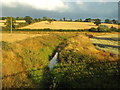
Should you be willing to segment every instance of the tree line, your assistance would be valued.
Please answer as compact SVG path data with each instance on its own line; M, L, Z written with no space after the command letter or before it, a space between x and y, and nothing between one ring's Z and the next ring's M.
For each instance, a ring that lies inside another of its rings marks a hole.
M87 18L83 20L84 19L79 18L81 19L77 19L73 20L74 19L68 19L64 17L58 20L59 19L50 18L43 16L45 17L39 18L33 18L29 16L24 16L26 17L16 17L13 19L18 20L24 20L29 24L36 22L43 21L49 21L51 23L53 21L67 21L80 22L90 22L95 23L95 22L103 23L116 24L120 24L120 22L117 21L119 20L111 19L113 20L107 19L106 19L102 22L101 19L97 19L99 18L95 19ZM8 18L9 17L0 17L0 20L4 20Z
M25 26L32 23L43 21L48 21L51 25L52 21L63 21L78 22L89 22L93 23L98 26L100 26L96 29L97 28L92 28L88 31L98 31L98 32L102 30L105 31L109 31L108 27L104 25L105 26L101 25L103 26L99 25L104 22L101 22L101 19L97 18L97 19L86 18L85 20L79 19L74 20L74 21L71 19L67 19L64 17L59 20L52 18L52 19L47 17L39 18L33 18L29 16L24 16L26 17L15 17L17 18L11 17L1 17L0 19L2 20L6 20L5 25L6 23L6 29L10 29L11 25L12 22L12 28L15 29L16 28ZM119 24L120 26L120 23L118 23L118 20L112 19L114 20L106 19L105 18L104 23L113 24ZM16 24L16 20L25 20L26 22L25 23L21 22L17 23L17 26ZM111 30L116 30L116 28L112 27L111 26Z

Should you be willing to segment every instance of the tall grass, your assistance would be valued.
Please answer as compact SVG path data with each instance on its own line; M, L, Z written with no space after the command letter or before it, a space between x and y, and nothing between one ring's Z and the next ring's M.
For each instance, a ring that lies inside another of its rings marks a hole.
M61 50L59 57L59 64L57 64L49 74L50 76L47 77L45 81L46 85L48 88L55 89L61 89L66 88L70 89L81 88L115 88L119 87L120 88L119 84L120 82L119 75L120 77L119 70L120 66L120 62L117 58L116 60L118 61L111 61L109 60L113 58L105 52L98 51L94 49L93 48L92 43L91 45L89 41L85 36L81 35L79 35L74 37L73 37L66 42L67 43L65 47ZM52 82L50 82L46 80L50 80ZM103 54L103 56L100 55ZM85 48L83 47L86 46ZM91 49L92 47L92 51ZM86 50L87 48L87 52ZM107 55L107 59L106 57ZM80 39L81 38L83 39ZM98 56L100 57L97 57ZM103 57L105 58L102 58ZM115 60L115 57L114 58Z
M63 40L63 39L55 35L47 35L49 36L37 37L30 39L28 39L14 43L12 43L2 42L3 48L2 46L3 56L3 87L34 87L33 82L32 83L31 79L36 82L37 82L37 86L40 82L40 78L43 76L39 76L39 78L36 77L36 75L42 74L43 70L47 65L49 62L49 58L52 54L55 49ZM14 74L18 74L19 77L20 75L20 80L17 80L18 76ZM26 84L24 86L24 83L19 83L25 81ZM22 75L24 72L25 76L23 77ZM21 72L20 74L18 73ZM51 41L52 39L52 43ZM9 68L8 66L9 64ZM34 70L35 68L35 72Z

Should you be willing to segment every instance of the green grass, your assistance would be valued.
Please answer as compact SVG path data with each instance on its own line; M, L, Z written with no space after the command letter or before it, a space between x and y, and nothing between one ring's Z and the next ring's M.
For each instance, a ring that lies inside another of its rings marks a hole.
M64 46L64 47L60 53L59 58L59 63L55 66L51 72L49 72L49 75L44 82L48 88L53 89L61 89L66 88L70 89L79 88L120 88L119 84L120 82L119 76L120 76L119 72L120 64L119 66L120 61L114 61L102 60L100 61L96 59L95 54L91 55L86 53L91 51L87 50L87 52L85 52L80 47L84 47L85 43L84 41L84 46L80 46L80 42L81 43L83 44L83 42L79 37L81 36L76 36L78 37L73 37L72 40L70 39L66 42L67 44L67 46ZM87 47L91 48L93 46L91 45L90 45L87 39L83 37L82 37L89 45L87 46L86 44L86 49ZM76 48L80 49L81 50L76 50ZM49 82L50 80L52 82ZM79 46L78 44L79 42ZM82 50L82 52L80 51ZM49 81L47 81L48 79Z

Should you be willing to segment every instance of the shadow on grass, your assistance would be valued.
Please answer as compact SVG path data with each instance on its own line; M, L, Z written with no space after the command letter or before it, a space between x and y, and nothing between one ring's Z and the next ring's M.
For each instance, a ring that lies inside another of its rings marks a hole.
M115 48L119 49L120 47L120 46L115 46L111 45L101 44L94 43L95 46L98 46L104 48L108 47Z
M47 72L49 73L44 73L43 78L43 88L44 86L43 90L63 90L64 88L72 90L72 89L89 88L120 88L119 83L120 83L120 79L119 77L120 75L118 69L119 71L119 61L115 62L117 61L110 62L110 61L108 62L101 62L93 63L93 65L92 66L88 66L89 64L87 65L89 68L85 68L88 69L84 71L83 70L81 74L78 73L82 70L78 70L79 69L74 67L69 71L70 70L68 70L63 73L59 72L59 71L54 73L55 72L49 72L51 71L47 70L47 66L45 70L49 71ZM88 70L90 69L90 70L91 71L87 71L92 73L87 74L82 74L85 72ZM94 68L93 69L92 71L90 68L91 68L91 67L96 67ZM77 71L74 72L74 69L78 69L77 70ZM62 68L61 68L61 70L65 68L64 67ZM99 68L100 66L101 68L101 69ZM59 70L60 70L60 68L58 68ZM76 73L78 74L73 74ZM111 64L108 64L109 63Z
M97 37L93 37L93 39L98 39L105 40L116 41L120 41L120 38L103 38Z

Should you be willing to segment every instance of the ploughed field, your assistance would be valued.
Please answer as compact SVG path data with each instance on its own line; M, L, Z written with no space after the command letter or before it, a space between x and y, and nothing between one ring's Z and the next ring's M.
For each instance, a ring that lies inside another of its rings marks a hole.
M92 38L91 39L92 43L96 46L96 48L103 50L108 51L114 54L119 54L119 50L120 46L119 47L120 39L119 35L120 35L120 34L109 34L111 35L104 35L96 36Z

